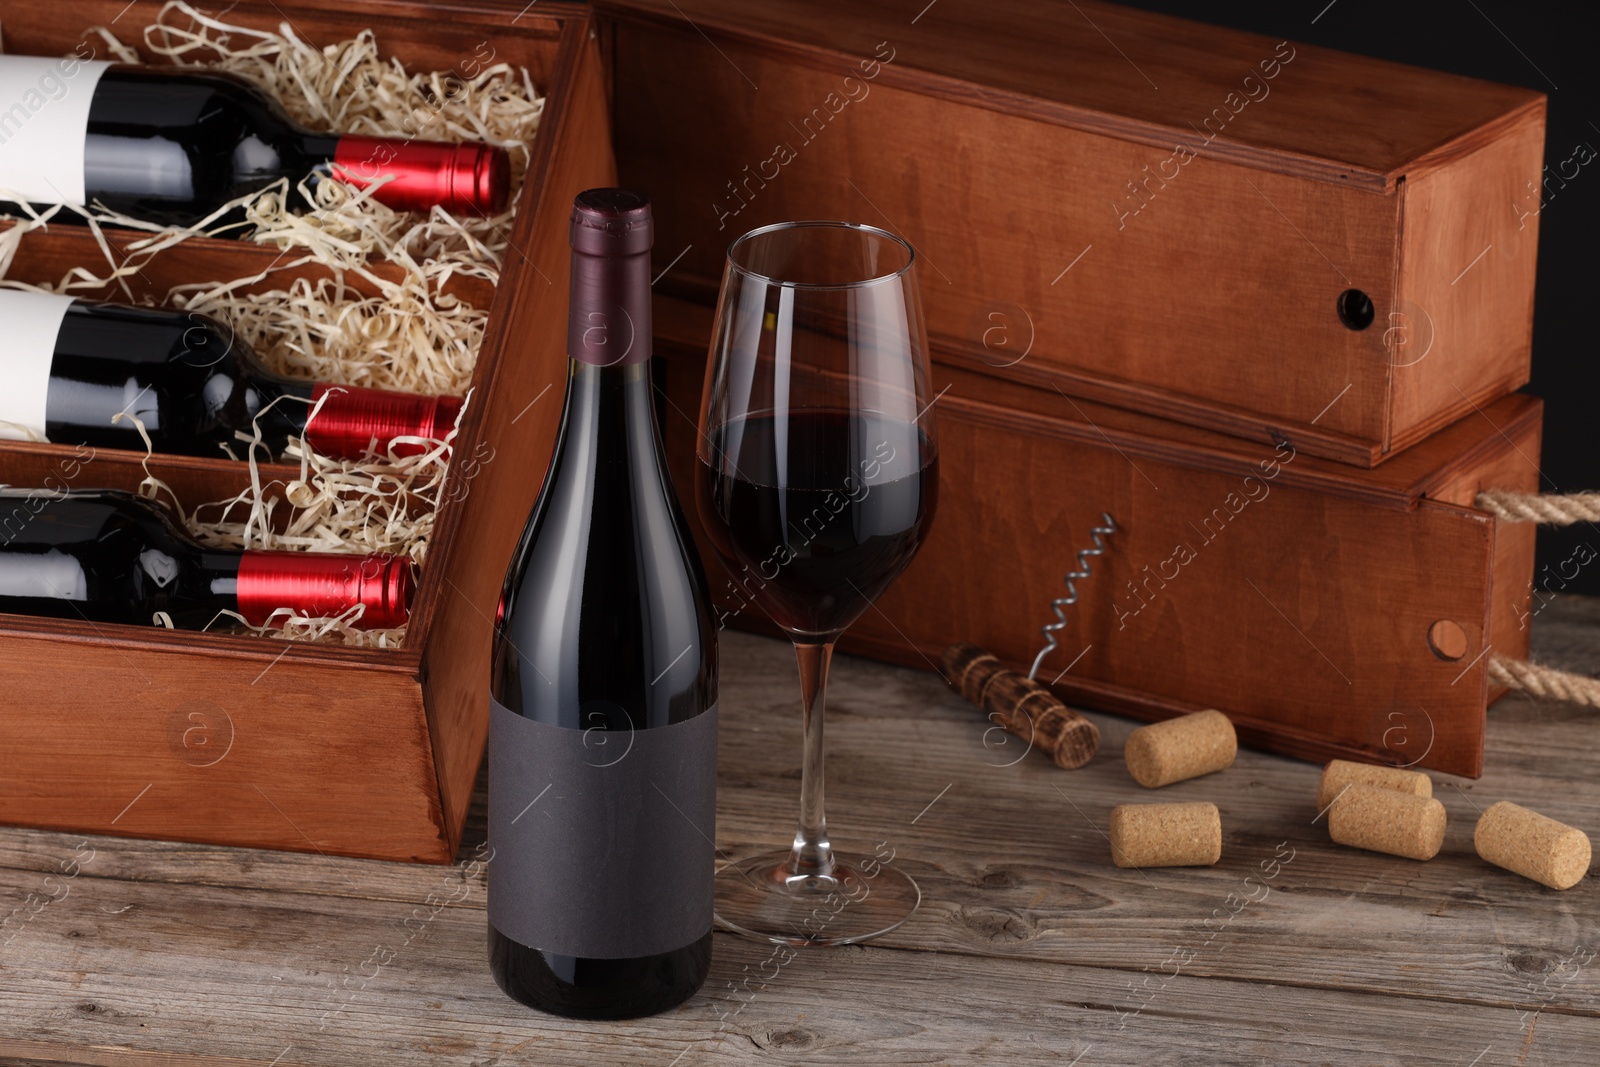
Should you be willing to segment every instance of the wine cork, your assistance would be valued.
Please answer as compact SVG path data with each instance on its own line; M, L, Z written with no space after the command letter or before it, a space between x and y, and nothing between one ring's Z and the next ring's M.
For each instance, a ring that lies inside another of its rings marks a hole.
M1237 741L1232 722L1222 713L1214 709L1188 714L1138 728L1131 733L1125 746L1125 759L1129 772L1138 783L1148 788L1155 788L1224 769L1232 764L1237 754Z
M1588 871L1591 857L1591 842L1584 832L1511 802L1499 801L1481 815L1474 832L1474 843L1479 856L1489 862L1557 890L1567 889L1577 884Z
M1344 845L1420 860L1433 859L1442 845L1446 824L1446 810L1438 800L1379 786L1352 784L1339 793L1329 809L1329 831L1333 840Z
M1324 811L1345 787L1358 784L1391 789L1430 799L1432 795L1432 780L1424 773L1398 768L1334 759L1325 766L1319 784L1317 805L1319 811Z
M1051 692L1024 675L1005 668L995 656L971 644L957 644L946 648L941 658L941 672L963 697L986 713L1002 728L1045 752L1060 767L1073 770L1089 762L1099 748L1099 731L1093 722L1064 705Z
M1121 804L1111 811L1109 835L1114 865L1121 868L1213 865L1220 859L1222 846L1220 815L1214 803L1196 802L1192 803Z

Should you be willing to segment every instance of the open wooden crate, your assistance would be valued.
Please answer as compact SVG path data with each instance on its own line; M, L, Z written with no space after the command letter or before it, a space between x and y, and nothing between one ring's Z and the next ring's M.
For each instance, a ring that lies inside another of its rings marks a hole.
M579 4L418 3L380 2L348 7L325 0L245 2L228 9L227 21L268 29L286 23L315 45L346 39L372 27L382 48L413 70L447 70L489 41L499 58L527 68L547 99L498 287L464 280L458 295L491 311L473 378L474 397L455 443L446 502L440 509L403 649L389 651L0 615L0 675L5 683L0 729L0 823L402 860L449 862L454 855L484 745L490 635L504 568L532 503L555 438L566 366L567 221L576 192L615 181L604 87L589 11ZM137 44L155 5L128 8L124 0L68 0L43 6L2 0L0 20L8 53L58 55L74 48L84 27L114 24L122 39ZM140 454L61 445L0 442L0 483L32 488L51 475L75 488L134 488L145 474ZM272 266L278 250L232 240L198 239L161 254L132 280L137 293L157 300L179 283L249 277ZM55 283L73 265L104 267L104 257L85 228L63 225L25 236L8 278ZM246 484L247 467L227 460L156 456L148 465L188 506L232 496ZM263 479L287 481L298 467L268 466ZM286 286L294 273L278 272L264 285Z

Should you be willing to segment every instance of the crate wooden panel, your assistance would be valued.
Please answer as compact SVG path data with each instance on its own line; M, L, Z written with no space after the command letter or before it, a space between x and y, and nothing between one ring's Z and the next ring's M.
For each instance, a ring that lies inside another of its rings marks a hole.
M460 836L485 736L489 635L503 569L533 500L553 442L565 373L566 223L575 192L614 181L605 91L590 13L581 4L545 3L534 10L494 3L279 4L246 2L230 7L227 19L266 29L287 22L313 43L345 39L371 26L381 46L412 69L449 69L488 40L499 58L527 68L548 97L498 288L465 278L452 291L491 312L474 376L475 397L458 436L450 478L462 484L445 495L403 650L346 649L258 639L0 615L0 673L7 681L7 712L0 721L0 823L403 860L450 861ZM11 53L57 54L72 48L82 27L115 23L126 39L139 40L135 16L153 13L108 0L69 0L44 7L0 0L0 21ZM52 471L75 487L134 487L145 473L138 454L101 449L87 461L70 445L0 443L0 484L37 485ZM277 249L202 238L161 254L130 280L136 298L158 298L176 283L253 276L280 259ZM103 268L103 258L85 229L65 225L25 236L7 277L55 282L73 264ZM155 456L149 467L191 505L235 494L248 479L243 465L221 460ZM262 472L268 483L292 478L298 468L268 465ZM310 267L276 273L260 287L283 286ZM124 255L128 239L113 236L113 246Z
M1475 777L1481 773L1486 706L1496 696L1487 676L1488 653L1525 657L1534 547L1533 526L1499 522L1472 505L1481 488L1537 489L1541 403L1518 394L1496 401L1372 471L1010 383L937 361L933 367L942 487L933 531L907 573L848 631L839 648L931 671L948 643L971 640L1024 670L1043 643L1040 630L1102 511L1110 511L1119 528L1068 613L1069 625L1039 676L1070 702L1151 720L1212 706L1229 714L1245 743L1307 759L1346 757L1408 763ZM666 355L668 456L682 496L692 500L695 430L711 314L693 303L657 298L657 352ZM703 551L715 594L731 625L772 632L762 612L738 588L707 546ZM1429 630L1440 621L1458 627L1466 653L1446 660L1430 648Z
M729 240L748 229L788 218L845 218L903 234L920 250L929 330L948 360L976 370L1266 442L1288 437L1300 451L1369 467L1528 380L1544 106L1539 93L1202 25L1107 3L1050 4L946 0L920 14L923 0L861 6L834 0L800 6L763 0L600 0L613 64L618 163L622 179L648 189L660 207L656 257L662 288L709 303ZM1348 288L1370 294L1375 318L1364 330L1343 325L1336 304Z

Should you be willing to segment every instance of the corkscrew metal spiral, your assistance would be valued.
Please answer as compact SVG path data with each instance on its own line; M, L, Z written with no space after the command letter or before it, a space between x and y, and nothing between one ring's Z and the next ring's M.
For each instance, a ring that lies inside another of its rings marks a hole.
M1116 523L1108 511L1102 514L1102 524L1091 528L1093 546L1077 552L1078 568L1066 574L1063 579L1067 589L1066 595L1052 600L1051 606L1057 618L1056 622L1048 623L1041 628L1047 643L1036 655L1027 677L1031 680L1035 677L1044 659L1059 646L1055 635L1067 626L1068 618L1063 609L1077 603L1079 596L1076 582L1090 578L1093 571L1089 559L1106 554L1107 547L1104 541L1117 531Z

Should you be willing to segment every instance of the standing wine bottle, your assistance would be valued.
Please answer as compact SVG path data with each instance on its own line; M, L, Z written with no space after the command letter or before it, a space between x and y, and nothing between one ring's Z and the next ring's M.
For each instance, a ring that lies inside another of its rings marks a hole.
M626 190L596 189L578 195L571 223L572 281L568 336L569 378L557 450L504 582L491 671L489 759L489 958L496 981L510 997L553 1014L591 1018L635 1017L665 1010L692 995L706 977L711 951L717 712L716 633L704 574L664 464L649 372L651 212L646 198Z
M156 502L121 491L0 488L0 612L112 623L152 624L156 612L165 612L179 629L205 629L225 611L237 612L253 625L284 622L280 608L314 619L339 615L359 604L365 607L355 625L370 629L396 627L405 624L414 586L412 562L406 557L224 549L202 545L176 526L169 512Z
M144 442L132 417L138 417L156 452L217 457L225 445L239 449L236 431L252 434L258 419L266 449L276 457L294 435L319 453L358 460L371 449L385 454L394 438L419 438L394 444L397 455L421 453L427 441L443 439L454 426L462 401L294 379L271 373L225 326L204 315L114 304L94 304L52 294L0 288L0 323L7 341L0 353L0 439L38 440L144 451ZM326 397L313 419L311 406Z
M0 202L84 205L99 203L126 216L161 225L193 226L236 199L287 178L292 198L299 183L331 175L361 187L389 178L372 196L397 210L426 210L438 204L457 214L484 215L503 211L509 191L509 161L505 150L486 144L448 144L395 137L319 134L295 125L277 101L248 80L226 73L125 65L72 57L0 56Z

